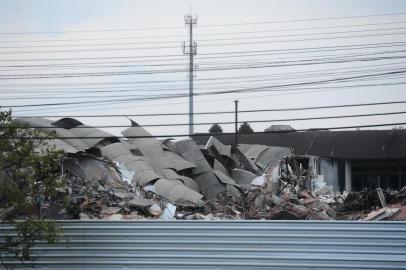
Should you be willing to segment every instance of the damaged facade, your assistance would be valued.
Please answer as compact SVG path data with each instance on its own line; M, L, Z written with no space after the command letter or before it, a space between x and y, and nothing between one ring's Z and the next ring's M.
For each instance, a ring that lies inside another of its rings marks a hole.
M158 140L142 127L131 120L132 126L122 131L123 137L118 138L104 131L85 125L76 119L66 118L55 121L39 118L17 118L16 122L36 128L45 134L54 134L55 138L50 142L58 149L62 150L66 153L62 162L62 171L67 177L67 192L69 196L69 209L57 211L56 218L65 219L140 219L151 218L174 219L365 219L391 218L404 215L402 206L406 200L406 190L383 190L380 198L374 188L357 192L343 192L340 171L342 167L341 160L329 156L317 155L313 152L299 153L292 147L244 143L237 146L225 143L223 138L210 137L200 146L190 138L177 141L170 139ZM369 212L378 208L383 209L379 215L367 216ZM345 175L354 176L354 171L348 172L349 165L345 165ZM55 215L55 211L48 211L49 218ZM348 178L344 178L347 186ZM385 199L384 206L381 197Z
M302 156L310 161L303 164L310 167L315 175L321 175L334 192L341 192L360 191L366 188L370 190L378 188L399 190L406 185L406 130L398 129L391 130L320 131L289 132L284 130L278 132L271 130L267 132L247 135L239 134L239 142L246 144L258 144L272 146L289 147L296 156ZM218 138L225 144L232 144L234 140L234 135L225 135ZM208 140L209 136L196 136L194 140L204 143Z

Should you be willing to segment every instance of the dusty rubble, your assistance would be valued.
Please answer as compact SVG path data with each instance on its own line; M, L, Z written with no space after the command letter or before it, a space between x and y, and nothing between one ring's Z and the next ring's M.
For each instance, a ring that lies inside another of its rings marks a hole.
M214 137L210 138L204 147L200 147L191 139L176 141L170 139L158 140L132 120L132 126L121 133L128 139L119 139L105 132L83 124L75 119L65 118L55 122L46 119L32 118L22 118L15 121L34 126L46 134L55 133L57 137L68 137L69 139L55 139L51 142L59 149L64 150L66 154L62 162L62 173L66 175L67 185L66 191L69 200L65 206L60 205L59 210L44 211L49 217L72 219L105 219L110 220L133 219L291 219L329 220L334 219L363 219L367 220L402 219L406 218L406 188L399 191L388 190L353 192L348 194L333 193L323 180L306 168L290 149L285 147L272 147L261 145L244 145L234 146L224 145Z

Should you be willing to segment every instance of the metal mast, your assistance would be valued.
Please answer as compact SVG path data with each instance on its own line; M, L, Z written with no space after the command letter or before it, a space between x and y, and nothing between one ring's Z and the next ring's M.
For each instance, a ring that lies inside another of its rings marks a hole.
M239 102L238 100L234 100L235 106L235 146L238 146L238 102Z
M195 67L194 64L194 56L197 52L197 43L193 39L193 28L197 22L197 17L193 17L191 14L185 15L185 24L189 29L189 43L187 47L184 41L183 44L183 53L189 55L189 67L188 71L189 81L189 133L190 137L194 132L194 128L193 123L194 125L193 116L194 111L193 104L193 83Z

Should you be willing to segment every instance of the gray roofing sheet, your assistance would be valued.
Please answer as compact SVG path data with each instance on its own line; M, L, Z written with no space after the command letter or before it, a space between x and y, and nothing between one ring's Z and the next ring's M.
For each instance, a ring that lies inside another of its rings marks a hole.
M216 176L214 172L208 163L198 147L193 140L189 139L185 139L177 142L177 149L184 159L188 160L194 163L197 167L193 169L193 174L201 192L205 195L206 198L212 198L217 194L221 192L225 191L225 187Z
M131 155L131 151L130 150L125 144L121 143L114 143L109 145L108 145L101 148L102 154L106 156L111 159L114 159L118 157L118 156L127 155Z
M277 162L282 158L288 156L290 156L292 153L290 149L291 148L283 147L272 146L260 153L258 157L256 158L255 163L256 164L262 168L265 169L268 165L272 163Z
M82 139L91 147L95 146L98 142L102 141L104 138L113 137L115 137L111 134L96 128L90 126L84 125L82 125L77 127L70 129L70 131L79 137L86 137ZM99 137L97 138L90 138L92 137Z
M196 165L191 162L184 159L178 155L170 151L166 150L163 151L165 152L163 152L166 158L171 161L172 167L176 169L178 171L186 170L187 169L191 169L196 167Z
M264 151L269 148L269 146L256 144L240 144L238 147L242 153L243 152L249 159L254 160Z
M205 146L205 149L209 149L212 146L214 146L220 154L226 156L230 157L231 153L231 146L229 145L225 145L219 141L219 140L212 136L211 136L207 142Z
M241 185L245 185L245 186L249 185L250 186L253 179L257 177L256 175L251 172L244 170L236 168L236 169L231 170L231 178L234 179L237 184Z
M131 138L134 136L151 136L146 130L141 127L129 127L121 133L125 136L129 136L129 143L136 145L140 149L144 156L149 157L152 161L151 165L155 168L156 172L164 176L164 178L171 179L179 179L177 172L174 170L180 171L190 167L194 165L171 152L163 148L163 144L155 138Z
M162 178L162 176L158 174L154 170L145 159L144 157L129 155L121 155L113 159L121 164L122 163L128 170L135 171L135 173L133 177L133 181L138 185L143 186L156 179Z
M188 187L182 183L177 183L177 180L172 180L160 179L155 182L154 186L157 193L158 194L166 198L167 198L173 202L182 201L180 202L189 201L195 203L201 202L203 195L199 193Z
M37 129L49 135L51 132L55 132L57 137L76 137L78 136L70 131L71 130L56 127L50 124L54 121L42 118L33 117L31 118L17 118L13 120L19 123L25 124L34 127L40 127ZM81 139L63 139L63 142L73 147L77 151L71 151L72 149L67 147L68 152L72 152L81 151L89 148L89 145ZM63 143L57 143L62 147L63 147Z

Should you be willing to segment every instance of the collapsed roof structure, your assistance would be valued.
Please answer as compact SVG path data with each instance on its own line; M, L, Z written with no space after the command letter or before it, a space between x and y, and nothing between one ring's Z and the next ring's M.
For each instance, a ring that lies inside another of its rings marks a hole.
M367 192L358 195L334 193L321 176L315 174L311 159L293 155L291 148L253 144L226 145L214 137L210 137L204 146L198 146L194 140L188 138L177 141L171 139L159 140L135 122L131 120L131 126L121 132L123 137L117 137L104 131L84 124L74 118L63 118L57 121L34 117L32 118L18 118L13 121L35 128L45 134L55 136L50 141L56 148L65 152L61 168L67 176L70 205L69 211L48 211L49 217L66 218L141 219L150 218L207 219L331 219L340 218L337 212L356 210L370 210L380 204L375 195ZM396 193L390 191L384 192L388 199L398 202L406 197L406 190ZM401 210L389 208L378 216L388 218ZM363 218L363 212L358 214L356 218Z

